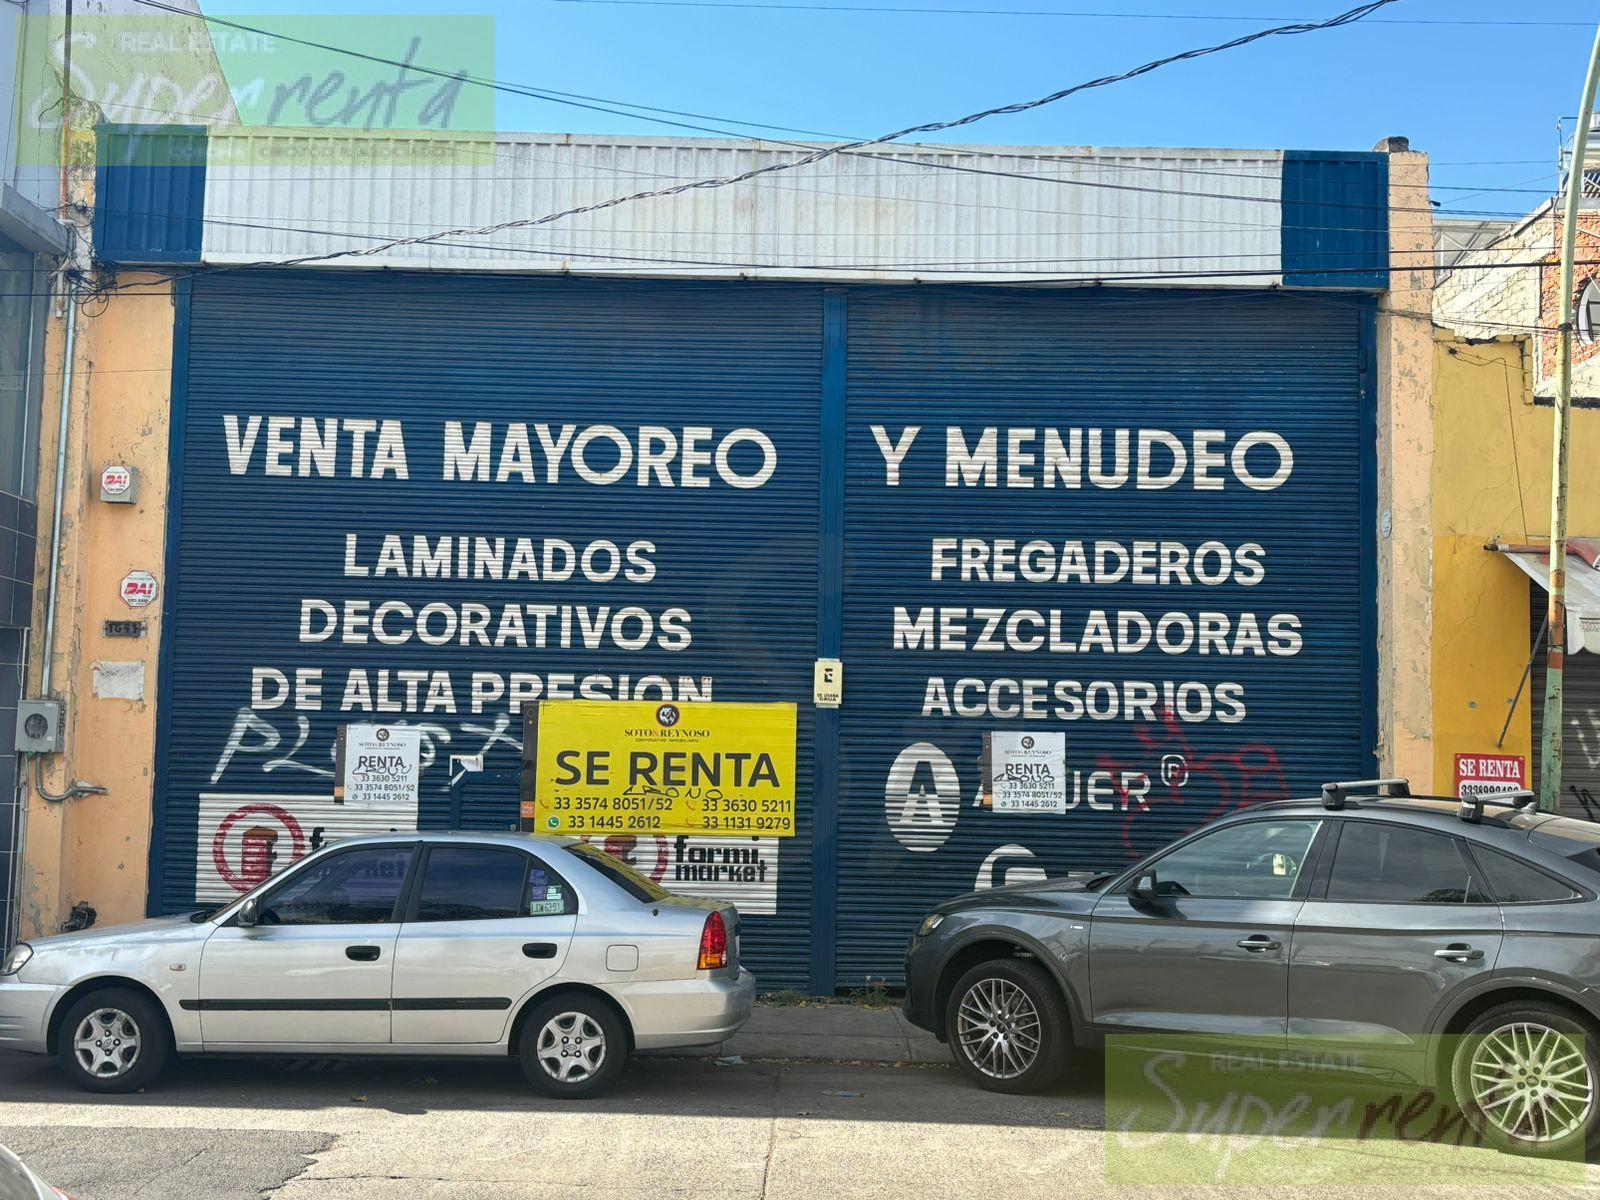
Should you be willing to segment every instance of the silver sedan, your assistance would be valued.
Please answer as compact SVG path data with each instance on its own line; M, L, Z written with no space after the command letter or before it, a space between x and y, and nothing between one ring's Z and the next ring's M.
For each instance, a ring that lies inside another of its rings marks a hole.
M219 909L21 943L0 964L0 1048L55 1055L78 1085L95 1092L130 1092L151 1084L174 1054L259 1053L301 1056L517 1056L531 1083L551 1096L582 1096L613 1082L632 1050L705 1045L730 1037L751 1015L755 980L739 966L739 916L731 904L674 896L595 846L569 839L503 834L402 833L341 840L301 860L245 896Z

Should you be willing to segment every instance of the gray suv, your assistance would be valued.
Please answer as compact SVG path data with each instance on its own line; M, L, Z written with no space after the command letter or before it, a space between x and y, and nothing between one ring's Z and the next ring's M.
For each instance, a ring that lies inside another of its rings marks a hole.
M1118 875L994 888L949 900L927 915L908 950L906 1012L912 1021L948 1042L961 1069L983 1088L1024 1093L1052 1083L1073 1047L1101 1049L1109 1035L1181 1034L1246 1039L1286 1051L1331 1044L1379 1063L1387 1076L1447 1091L1494 1143L1556 1152L1596 1141L1600 1072L1600 825L1535 811L1532 794L1517 792L1465 801L1412 797L1403 779L1327 785L1320 799L1262 804L1209 824Z

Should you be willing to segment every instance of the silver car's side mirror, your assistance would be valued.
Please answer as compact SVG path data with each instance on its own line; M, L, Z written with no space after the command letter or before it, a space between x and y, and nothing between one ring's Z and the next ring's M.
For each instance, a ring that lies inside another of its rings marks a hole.
M1127 892L1130 901L1135 904L1150 904L1155 902L1158 897L1156 872L1152 869L1138 873L1130 885Z
M244 902L237 915L237 922L239 926L247 928L256 926L260 919L260 904L257 898L252 897Z

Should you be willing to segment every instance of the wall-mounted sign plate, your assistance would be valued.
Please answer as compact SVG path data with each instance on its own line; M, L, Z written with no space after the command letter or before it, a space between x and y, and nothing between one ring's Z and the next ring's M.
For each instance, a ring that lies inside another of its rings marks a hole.
M843 675L842 662L838 659L817 659L814 664L814 705L819 708L839 708L842 702L842 679Z
M122 464L108 464L102 470L100 477L100 499L105 502L116 503L133 503L137 500L138 480L138 470Z
M158 591L158 583L155 577L147 571L137 570L130 572L122 578L120 585L120 597L130 608L141 609L148 607L156 598Z

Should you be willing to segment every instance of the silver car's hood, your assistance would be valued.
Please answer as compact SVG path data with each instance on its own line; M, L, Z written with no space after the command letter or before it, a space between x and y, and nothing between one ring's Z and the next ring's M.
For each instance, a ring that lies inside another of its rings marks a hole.
M207 923L195 924L187 914L102 927L97 926L86 930L25 940L38 950L69 948L102 941L136 940L169 931L184 929L192 930L199 937L210 929Z

